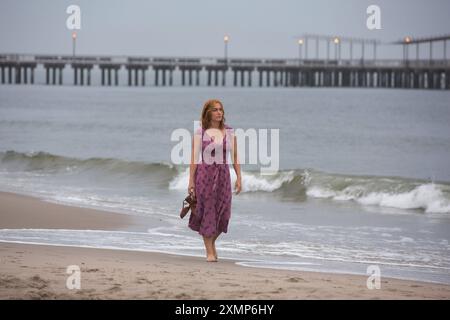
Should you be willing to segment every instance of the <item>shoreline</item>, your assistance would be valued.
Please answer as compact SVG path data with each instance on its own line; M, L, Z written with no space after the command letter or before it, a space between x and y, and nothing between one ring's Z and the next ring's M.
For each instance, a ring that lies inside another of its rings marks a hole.
M144 217L123 214L104 210L60 204L44 200L34 196L19 194L11 192L0 191L0 229L76 229L80 230L84 229L99 230L124 230L145 231L147 226L151 226L152 219Z
M216 263L207 263L203 258L165 253L112 249L104 249L51 245L25 244L6 242L0 242L0 263L2 272L0 276L0 299L450 299L450 285L381 277L381 289L368 290L367 285L367 276L345 274L287 270L270 268L248 267L236 264L236 260L224 259ZM69 206L47 202L34 197L7 192L0 192L0 229L29 228L120 230L128 229L145 230L151 225L151 219L85 208ZM67 267L72 265L79 266L81 278L81 289L68 290L66 283L68 276Z

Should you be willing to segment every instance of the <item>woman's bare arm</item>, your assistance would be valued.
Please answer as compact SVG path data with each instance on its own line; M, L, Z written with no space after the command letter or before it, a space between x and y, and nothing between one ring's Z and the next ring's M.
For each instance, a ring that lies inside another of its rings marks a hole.
M192 186L195 190L195 179L194 181L199 155L200 138L198 135L194 135L192 139L191 157L190 168L190 173L188 191L188 193Z
M237 149L238 151L237 143L237 139L235 135L233 139L232 150L232 154L233 166L236 173L237 178L236 183L236 194L238 194L241 190L241 180L242 182L241 176L241 172L239 159Z

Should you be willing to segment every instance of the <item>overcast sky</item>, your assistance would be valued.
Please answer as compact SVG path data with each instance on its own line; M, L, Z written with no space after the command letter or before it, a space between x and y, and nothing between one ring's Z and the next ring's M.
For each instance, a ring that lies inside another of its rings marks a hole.
M71 31L66 28L67 13L66 8L73 3L81 7L81 29L78 33L77 54L173 56L205 56L222 57L224 50L223 36L227 33L230 37L228 51L230 57L265 57L296 58L298 54L296 36L306 33L374 38L387 42L400 39L407 35L416 36L425 36L450 33L450 0L316 0L312 1L290 0L141 0L87 0L83 1L45 0L0 0L0 52L71 54L72 47ZM381 30L368 30L366 26L366 7L376 3L381 9ZM400 48L392 49L383 47L378 50L380 57L402 56ZM435 56L442 53L442 44L436 44ZM316 45L311 45L311 56ZM423 47L421 54L429 51Z

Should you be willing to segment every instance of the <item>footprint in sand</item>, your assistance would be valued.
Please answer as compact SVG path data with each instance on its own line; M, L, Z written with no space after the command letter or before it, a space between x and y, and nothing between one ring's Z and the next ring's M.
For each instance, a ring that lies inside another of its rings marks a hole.
M32 282L29 285L29 287L40 289L46 288L47 287L49 282L43 279L37 275L34 276L28 279Z
M236 287L240 286L240 284L232 283L219 283L220 286L225 286Z
M117 292L122 290L120 285L116 285L112 287L106 290L109 292Z
M23 280L13 276L9 275L0 275L0 287L5 288L19 288L23 287L26 288L27 286L27 284Z
M144 283L148 284L152 284L154 282L152 281L151 281L146 278L137 278L136 283L140 284Z
M290 278L289 278L285 281L290 282L295 282L293 283L302 282L308 282L302 278L298 277L292 277Z

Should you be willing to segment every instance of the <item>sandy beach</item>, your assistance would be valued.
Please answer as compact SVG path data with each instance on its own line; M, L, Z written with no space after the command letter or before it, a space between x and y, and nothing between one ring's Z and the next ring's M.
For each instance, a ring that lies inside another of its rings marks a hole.
M367 277L363 276L242 267L231 260L220 260L216 263L208 263L202 258L145 252L71 247L6 243L0 243L0 299L450 299L450 286L446 285L386 278L382 278L380 289L369 290L366 285ZM66 206L47 202L32 197L3 192L0 195L0 229L21 228L47 228L117 230L145 230L147 222L145 218L139 218L96 210ZM80 270L80 289L67 289L66 282L68 278L67 267L75 264ZM220 240L217 247L220 251Z

